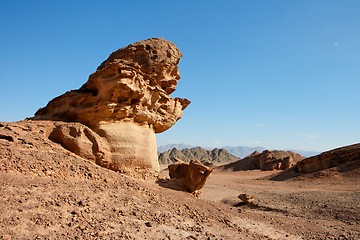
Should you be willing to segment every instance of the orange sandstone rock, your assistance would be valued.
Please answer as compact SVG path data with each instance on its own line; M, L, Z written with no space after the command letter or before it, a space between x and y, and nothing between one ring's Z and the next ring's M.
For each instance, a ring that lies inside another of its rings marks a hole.
M307 158L297 163L296 167L300 173L311 173L338 166L348 162L356 161L360 161L360 143L355 144L338 148L327 151L315 156Z
M98 67L96 72L90 75L88 80L80 89L69 91L62 95L51 100L45 107L38 110L33 119L38 120L53 120L69 122L78 122L87 126L108 142L111 155L109 164L113 170L126 171L130 169L159 170L156 145L155 133L160 133L170 128L182 117L182 111L190 104L190 100L179 98L171 98L170 94L175 91L177 83L180 78L178 68L178 64L182 55L173 43L163 39L154 38L135 43L114 52Z
M168 166L169 171L169 175L171 179L178 179L183 180L179 183L185 187L188 192L193 193L197 196L197 193L205 184L213 170L207 167L196 160L192 160L188 163L182 162L175 163Z

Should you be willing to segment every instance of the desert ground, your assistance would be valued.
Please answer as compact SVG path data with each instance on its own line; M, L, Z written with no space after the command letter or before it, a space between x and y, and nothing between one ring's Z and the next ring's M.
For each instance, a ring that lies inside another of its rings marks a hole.
M232 172L214 171L201 193L200 199L209 202L226 205L238 216L236 223L245 228L248 232L260 234L271 239L360 239L360 194L359 163L354 163L339 169L335 168L303 176L297 176L291 173L284 177L275 177L276 181L270 178L280 175L281 171L263 171L257 170ZM254 197L254 202L250 205L243 203L237 196L242 193L246 193ZM162 174L166 176L167 172L165 168Z
M274 181L263 178L274 172L263 172L255 170L254 171L232 172L215 172L203 190L201 198L205 200L219 202L232 206L234 211L238 211L242 219L244 225L251 231L264 234L270 238L279 239L360 239L360 191L359 178L353 179L345 179L340 176L326 176L323 178L315 176L313 179L306 178L287 181ZM242 205L236 197L240 193L246 193L254 196L255 200L252 206Z
M271 180L271 176L280 172L272 171L250 171L226 172L214 171L198 198L188 193L163 187L151 178L145 180L137 179L106 169L70 153L42 161L17 157L14 151L11 160L4 161L0 177L0 239L360 239L360 211L359 164L354 164L346 169L330 169L314 174L292 178L286 175L282 181ZM256 199L252 205L246 205L236 197L241 193L251 194ZM167 176L167 171L163 170L160 175Z

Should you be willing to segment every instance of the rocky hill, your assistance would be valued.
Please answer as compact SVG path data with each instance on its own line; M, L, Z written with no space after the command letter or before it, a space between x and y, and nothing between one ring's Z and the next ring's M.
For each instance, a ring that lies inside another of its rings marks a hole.
M326 179L347 178L359 178L360 174L360 143L355 144L334 149L324 152L312 157L306 158L300 161L292 168L275 175L270 178L272 180L278 180L282 181L294 178L303 179L315 179L322 178Z
M244 158L248 156L252 153L256 151L261 152L265 150L266 150L266 148L259 146L255 147L239 146L232 147L234 146L225 146L219 148L227 150L230 154L231 154L240 158ZM158 146L158 152L160 153L176 148L179 150L182 150L186 148L192 148L196 147L191 145L185 144L166 144L168 145L164 145ZM311 151L287 149L280 149L283 151L289 151L300 154L301 156L308 157L314 156L320 153L321 152ZM209 148L202 148L209 150Z
M157 148L159 153L162 153L166 151L171 150L174 148L175 148L181 151L182 150L186 148L192 148L196 147L191 145L185 144L169 144L165 145L159 146Z
M170 164L175 162L174 158L187 162L188 162L192 159L196 159L205 164L206 165L210 165L215 164L215 165L227 163L232 162L239 160L239 158L231 154L225 149L220 149L216 148L212 150L206 150L200 147L196 147L194 148L186 148L180 151L176 148L169 150L159 154L159 163L165 165Z
M297 170L301 173L310 173L342 165L342 164L355 161L360 161L360 144L355 144L346 146L327 151L315 156L307 158L297 163Z
M0 203L0 239L239 239L359 239L360 235L358 230L359 216L356 203L359 197L349 184L353 183L354 189L358 189L359 172L346 184L337 182L339 188L335 188L334 193L324 191L336 182L329 182L327 178L322 182L328 184L319 191L305 192L299 191L294 196L294 186L286 182L281 182L276 191L272 191L274 184L270 182L255 180L249 186L249 180L245 174L243 179L231 172L219 172L211 178L216 185L210 185L203 194L208 197L213 196L209 201L197 198L187 193L161 187L152 179L136 179L127 175L107 169L96 164L96 159L82 157L50 139L55 123L51 121L23 121L14 123L0 123L0 188L1 192ZM255 205L256 208L240 205L237 196L245 190L261 199L261 205ZM233 195L230 206L218 201ZM316 188L317 184L302 181L295 186L308 184ZM225 176L233 178L232 186L224 189L229 184ZM56 126L69 124L56 122ZM359 169L359 164L350 167ZM322 193L314 197L314 192ZM90 142L84 141L85 146ZM294 224L300 228L293 228ZM349 237L343 238L344 234Z
M0 202L0 239L171 239L207 239L236 239L239 234L247 239L261 239L262 234L248 233L245 227L235 223L239 220L238 213L223 205L201 200L187 193L159 187L153 179L141 180L107 169L96 164L95 159L89 159L80 156L66 149L62 145L51 140L49 136L54 129L54 121L21 121L14 123L0 123L0 189L1 193ZM55 122L59 125L68 123Z
M218 169L235 171L252 170L258 169L263 170L272 170L276 169L281 170L285 170L295 166L297 162L301 161L304 157L296 153L289 151L280 151L276 150L272 151L266 150L261 153L256 151L247 157L238 161L221 166Z
M253 147L239 146L235 147L227 146L223 146L225 147L220 147L220 149L224 149L230 153L231 154L237 157L242 158L246 157L255 151L262 151L266 149L263 147ZM200 146L194 146L186 144L168 144L166 145L158 146L158 152L161 153L171 150L175 148L181 151L182 150L186 148L190 149L193 148L197 147L202 147ZM213 148L209 148L203 147L202 148L206 150L210 150Z

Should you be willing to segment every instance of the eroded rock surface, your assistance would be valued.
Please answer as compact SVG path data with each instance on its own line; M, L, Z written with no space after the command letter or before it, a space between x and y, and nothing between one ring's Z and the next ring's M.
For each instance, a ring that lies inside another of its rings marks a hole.
M286 170L296 165L296 163L304 158L300 155L296 153L289 151L276 151L278 150L273 151L265 150L260 154L258 155L259 159L259 164L260 170L266 171L267 170Z
M171 179L181 179L178 183L184 186L188 192L196 194L205 184L213 170L207 167L196 160L192 160L188 163L182 162L175 163L168 166L169 171L169 175Z
M102 174L95 176L93 172L91 176L87 173L88 167L95 164L101 165L106 162L108 156L107 146L97 134L87 127L79 123L72 123L48 121L20 121L12 123L0 123L0 172L19 172L27 175L35 173L36 176L49 176L64 179L74 178L79 179L85 179L98 177ZM70 167L73 171L67 171Z
M51 100L46 107L39 109L35 114L34 120L53 120L71 122L79 122L89 127L107 141L111 153L109 165L113 169L121 171L127 171L135 168L139 169L159 171L157 156L155 133L160 133L170 128L182 117L182 112L189 104L190 100L179 98L171 98L170 94L175 90L179 77L178 64L182 55L173 43L160 38L154 38L135 43L114 52L103 62L80 89L69 91L62 95Z
M312 157L307 158L297 163L297 168L300 173L310 173L338 166L348 162L356 161L360 161L360 144L355 144L347 146L331 150Z
M191 101L179 98L171 98L170 94L175 90L177 83L180 78L178 70L178 64L182 55L175 45L163 39L157 39L155 38L142 41L118 50L112 53L109 58L100 65L95 73L91 74L88 81L79 89L68 92L50 101L47 106L38 110L35 115L35 119L44 119L80 122L89 126L96 126L102 121L106 122L131 121L141 125L146 125L156 133L160 133L171 127L182 115L182 110L186 108Z
M239 195L238 194L238 198L244 202L246 204L252 204L252 203L255 199L254 197L248 194L244 193L243 193Z
M256 151L247 157L241 160L221 166L219 169L229 170L236 171L250 170L259 169L264 171L271 170L285 170L295 166L297 162L301 161L304 157L296 153L289 151L283 151L275 150L271 151L265 150L261 153Z

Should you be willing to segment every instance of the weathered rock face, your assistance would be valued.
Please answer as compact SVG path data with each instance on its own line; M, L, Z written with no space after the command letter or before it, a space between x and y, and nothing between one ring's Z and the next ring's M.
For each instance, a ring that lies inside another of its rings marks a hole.
M80 89L70 91L50 101L47 106L38 110L33 119L40 120L54 120L70 122L79 122L91 128L108 142L111 154L110 161L111 168L121 171L124 170L138 168L151 169L157 171L158 167L155 134L163 132L175 124L182 116L182 112L188 105L190 101L186 99L176 98L171 98L170 95L175 89L179 79L178 64L182 55L174 44L163 39L154 38L135 43L114 52L98 67L96 72L90 75L89 79Z
M172 126L182 115L182 110L186 108L190 102L186 99L176 98L174 99L169 96L175 89L177 82L180 78L177 66L182 55L175 45L163 39L149 39L128 46L118 50L111 54L109 58L100 65L95 73L91 74L88 81L79 89L68 92L50 101L46 107L39 109L35 115L35 119L46 119L79 122L89 126L97 126L100 121L108 122L129 121L137 123L139 125L146 125L156 133L163 132Z
M283 170L290 169L288 168L295 166L298 161L303 159L304 157L296 153L294 153L290 151L272 151L266 150L257 156L259 156L259 164L260 170Z
M169 175L171 179L178 179L183 180L179 183L185 187L188 192L194 193L201 189L205 184L213 170L207 167L196 160L192 160L188 163L181 162L174 164L170 164L168 167L169 171Z
M300 173L310 173L338 166L345 163L355 161L360 161L360 144L356 144L347 146L331 150L312 157L307 158L297 163L297 168Z
M159 164L157 160L157 148L155 135L152 130L145 126L140 126L132 122L118 122L116 123L100 124L98 129L94 130L99 133L99 135L108 140L111 151L111 162L108 168L113 170L127 173L136 172L146 172L150 169L157 171L159 170Z
M244 202L246 204L252 204L255 199L254 197L248 194L244 193L239 195L238 194L238 198Z
M32 174L36 176L49 176L62 179L102 179L105 172L96 173L88 169L97 169L90 162L100 165L105 165L110 156L108 150L107 144L94 132L89 128L79 123L69 123L57 121L22 121L11 123L0 123L0 172L20 172L26 175Z
M47 126L47 133L44 135L52 141L58 143L66 149L74 153L79 156L90 160L101 166L108 168L111 168L111 155L109 147L107 142L103 139L96 133L89 128L79 123L69 123L57 121L49 121L45 122ZM36 123L26 122L27 125L32 125L36 127Z
M256 151L247 157L241 160L221 166L220 169L236 171L249 170L259 169L264 171L269 170L285 170L295 166L297 162L298 162L305 158L296 153L289 151L280 151L276 150L272 151L266 150L261 153Z

